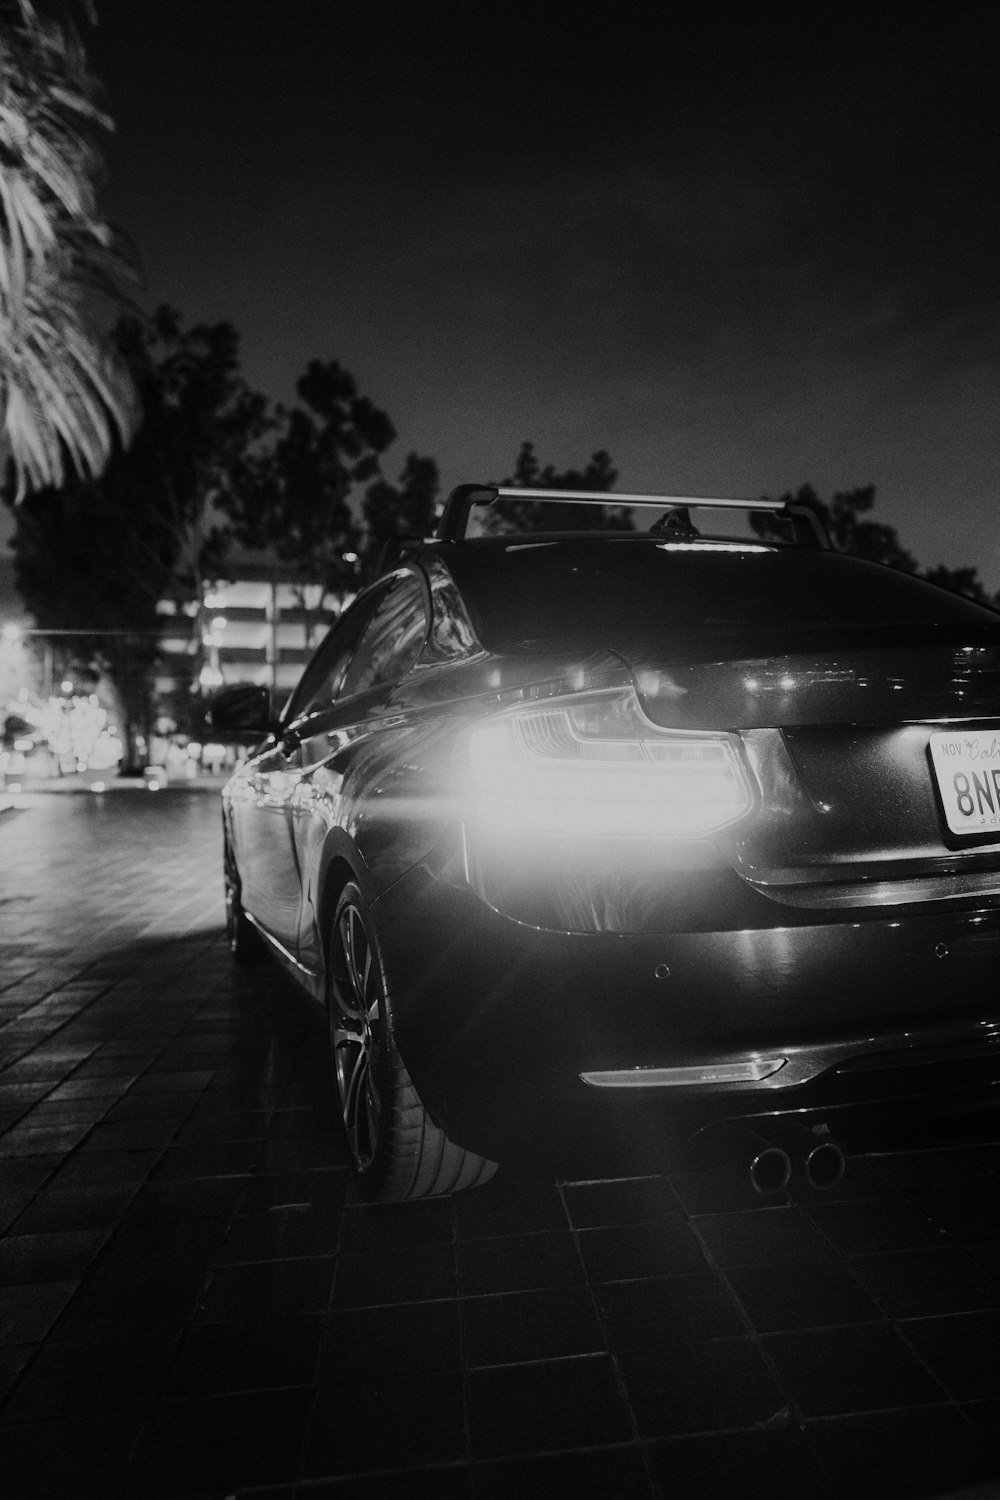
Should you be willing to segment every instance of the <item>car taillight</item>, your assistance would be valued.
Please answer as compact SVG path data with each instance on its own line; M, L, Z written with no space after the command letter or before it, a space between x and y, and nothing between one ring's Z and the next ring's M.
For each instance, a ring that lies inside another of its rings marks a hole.
M505 829L629 838L648 837L691 838L723 827L746 814L754 804L753 788L732 735L660 729L646 718L632 689L618 689L520 706L481 723L471 731L468 744L476 816Z

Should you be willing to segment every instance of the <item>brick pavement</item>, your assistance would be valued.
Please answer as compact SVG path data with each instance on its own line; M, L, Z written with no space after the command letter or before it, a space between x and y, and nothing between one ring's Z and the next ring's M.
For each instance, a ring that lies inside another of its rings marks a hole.
M738 1172L697 1170L661 1177L563 1183L509 1172L467 1197L377 1208L354 1201L334 1118L322 1023L275 972L233 972L223 942L217 799L209 795L136 793L31 799L0 819L0 1487L13 1500L346 1497L488 1500L533 1496L932 1497L973 1485L975 1495L1000 1495L1000 1145L984 1141L856 1159L834 1193L759 1200Z

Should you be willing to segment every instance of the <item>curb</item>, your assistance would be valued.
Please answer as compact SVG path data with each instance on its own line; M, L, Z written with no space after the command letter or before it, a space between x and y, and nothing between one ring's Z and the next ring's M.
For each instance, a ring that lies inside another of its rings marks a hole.
M0 788L0 811L17 806L22 796L51 795L94 795L99 796L124 792L176 792L219 793L228 778L224 777L216 779L199 778L165 783L152 788L144 780L137 778L111 778L96 790L94 783L68 779L23 781L17 794L11 795Z

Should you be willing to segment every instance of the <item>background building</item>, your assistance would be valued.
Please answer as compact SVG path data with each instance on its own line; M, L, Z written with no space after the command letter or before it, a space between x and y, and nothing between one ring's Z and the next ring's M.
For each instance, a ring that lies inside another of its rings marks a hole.
M225 683L248 682L271 687L279 701L295 686L307 659L349 596L335 602L317 585L304 585L280 564L238 564L230 580L206 582L200 602L160 601L159 612L163 621L161 656L153 690L159 712L178 719L181 698L208 694Z

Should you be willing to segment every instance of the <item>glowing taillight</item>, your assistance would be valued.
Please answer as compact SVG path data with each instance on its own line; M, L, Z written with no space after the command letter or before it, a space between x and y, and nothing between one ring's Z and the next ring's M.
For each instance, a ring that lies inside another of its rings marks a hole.
M474 793L474 815L500 827L530 831L618 837L694 838L732 823L753 808L753 787L732 736L660 729L644 716L634 691L621 689L521 706L483 722L471 732L468 745Z

